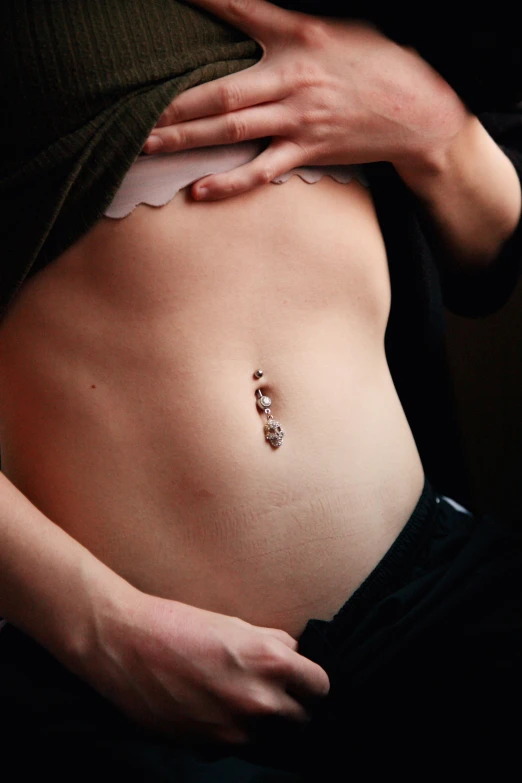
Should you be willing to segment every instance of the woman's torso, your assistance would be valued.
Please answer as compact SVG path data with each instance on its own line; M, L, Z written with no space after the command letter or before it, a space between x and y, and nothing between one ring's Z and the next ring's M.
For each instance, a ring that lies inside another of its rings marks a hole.
M298 634L309 617L330 618L384 554L410 514L423 486L420 459L390 377L384 351L384 334L391 301L385 250L369 192L356 181L344 186L327 177L312 186L295 177L282 186L270 185L221 203L194 203L185 189L163 208L140 206L125 220L102 219L90 232L24 286L0 330L0 436L4 472L38 507L128 580L144 590ZM264 414L256 407L255 390L261 388L272 398L272 411L286 431L282 447L274 450L263 437ZM260 367L265 373L260 381L252 374Z

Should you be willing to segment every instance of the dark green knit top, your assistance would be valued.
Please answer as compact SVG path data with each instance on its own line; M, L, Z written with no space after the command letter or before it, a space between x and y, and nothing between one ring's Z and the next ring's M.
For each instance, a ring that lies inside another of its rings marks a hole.
M201 11L178 0L4 0L0 5L0 74L3 104L0 144L0 205L2 212L0 247L0 310L2 314L27 275L50 262L87 231L104 212L163 109L177 93L193 86L248 67L259 59L260 49L240 32Z

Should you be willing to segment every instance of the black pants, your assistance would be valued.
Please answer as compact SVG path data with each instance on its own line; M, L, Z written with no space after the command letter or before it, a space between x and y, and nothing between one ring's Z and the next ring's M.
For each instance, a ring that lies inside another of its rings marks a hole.
M458 767L464 774L481 772L491 763L498 777L500 766L519 762L522 652L522 536L518 530L459 512L433 492L428 483L409 521L383 559L331 622L310 620L299 642L299 652L324 666L331 679L331 693L316 709L312 721L304 729L268 722L259 742L236 758L226 757L212 761L200 759L165 741L146 736L89 687L69 673L36 644L9 625L0 636L0 706L7 729L4 758L12 754L21 781L45 767L56 780L87 780L160 783L171 781L191 783L332 780L342 778L367 779L367 775L396 773L421 779L434 772L445 773Z

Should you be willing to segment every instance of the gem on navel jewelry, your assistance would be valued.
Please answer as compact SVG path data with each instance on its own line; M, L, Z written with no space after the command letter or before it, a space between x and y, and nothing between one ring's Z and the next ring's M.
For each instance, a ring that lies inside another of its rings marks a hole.
M263 375L263 370L259 369L255 371L254 376L256 379L260 379Z
M264 411L269 408L272 403L271 398L267 396L262 394L261 390L258 390L256 393L258 397L257 404L260 409Z
M271 412L270 406L272 402L270 397L264 395L260 388L256 391L257 405L267 416L267 420L264 426L265 437L272 447L277 448L281 446L285 433L279 422L275 420Z

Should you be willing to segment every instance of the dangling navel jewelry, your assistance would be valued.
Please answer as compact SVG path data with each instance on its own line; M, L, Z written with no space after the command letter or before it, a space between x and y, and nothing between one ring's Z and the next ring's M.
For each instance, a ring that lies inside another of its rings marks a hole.
M271 398L263 394L262 389L256 390L257 406L267 415L267 420L264 426L265 437L272 447L277 448L282 445L283 439L285 433L279 422L275 420L271 412L270 406L272 402ZM254 373L254 377L261 378L263 374L263 370L258 370Z

